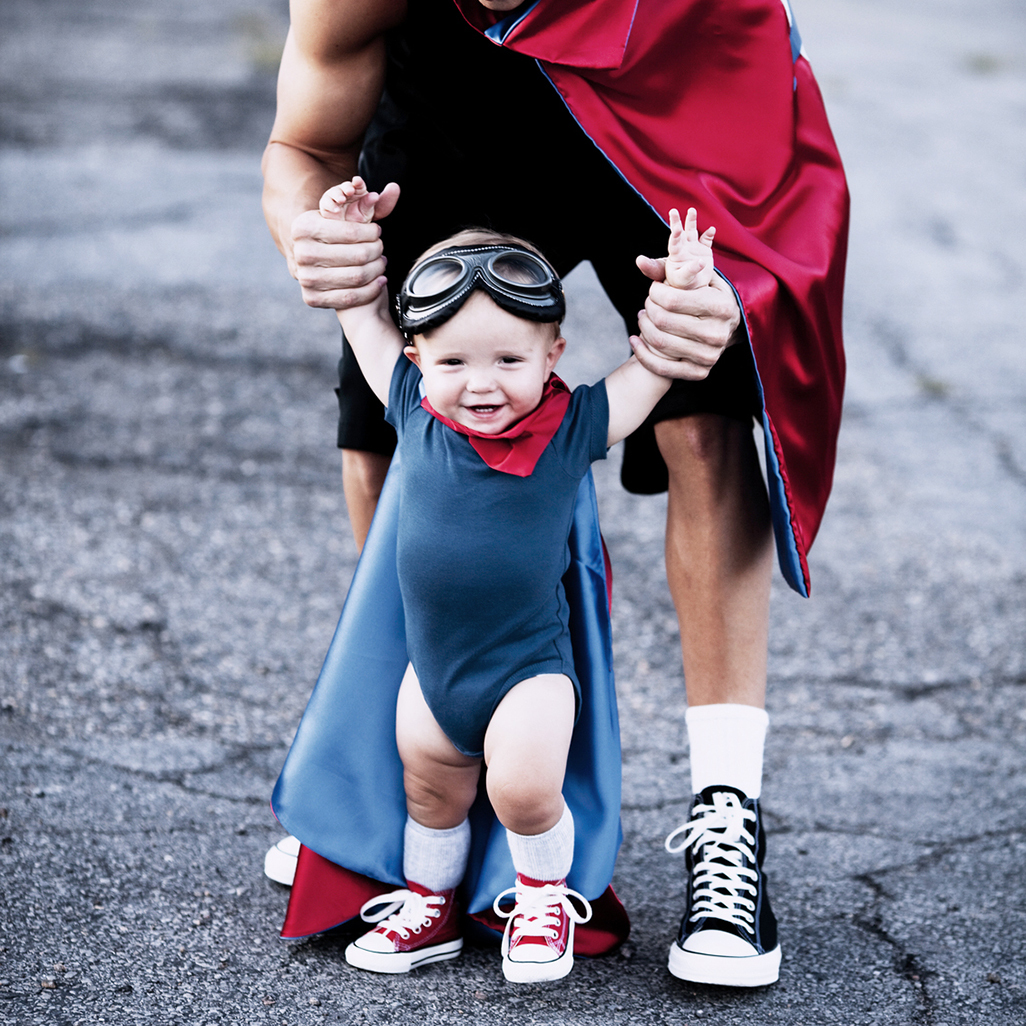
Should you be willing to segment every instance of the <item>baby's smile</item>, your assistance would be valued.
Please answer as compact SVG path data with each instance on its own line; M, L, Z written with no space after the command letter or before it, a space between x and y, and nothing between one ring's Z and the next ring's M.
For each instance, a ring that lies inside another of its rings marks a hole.
M424 336L418 334L406 351L422 370L426 395L435 410L459 424L489 434L501 434L537 408L549 376L565 346L565 339L554 335L554 325L522 319L499 307L486 292L475 292L454 316Z

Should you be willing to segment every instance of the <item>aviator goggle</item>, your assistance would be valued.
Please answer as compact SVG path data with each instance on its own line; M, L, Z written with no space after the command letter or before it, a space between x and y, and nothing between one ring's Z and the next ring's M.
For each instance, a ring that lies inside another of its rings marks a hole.
M456 313L474 289L483 288L499 306L519 317L540 322L558 322L565 315L565 303L561 281L547 262L526 248L510 244L451 247L433 254L421 261L408 276L397 298L401 329L409 336L422 333L443 323Z

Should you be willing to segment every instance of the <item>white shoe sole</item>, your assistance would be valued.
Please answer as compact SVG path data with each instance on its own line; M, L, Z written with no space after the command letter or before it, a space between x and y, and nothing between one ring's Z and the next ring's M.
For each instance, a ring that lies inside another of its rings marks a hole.
M463 944L462 937L455 940L407 952L375 952L359 947L357 942L350 943L345 952L345 958L348 964L357 968L379 973L392 974L406 973L420 966L444 960L456 958L460 954Z
M713 955L686 951L675 942L670 947L668 966L669 972L676 977L689 982L736 987L754 987L772 984L778 980L781 957L780 946L765 954L739 957Z
M273 881L290 887L293 885L298 859L300 841L291 835L283 838L268 850L265 856L264 865L264 874Z
M573 959L572 954L565 953L556 960L549 962L538 963L524 962L515 962L504 958L502 965L503 973L506 980L512 983L538 983L555 981L566 977L570 972L573 966Z

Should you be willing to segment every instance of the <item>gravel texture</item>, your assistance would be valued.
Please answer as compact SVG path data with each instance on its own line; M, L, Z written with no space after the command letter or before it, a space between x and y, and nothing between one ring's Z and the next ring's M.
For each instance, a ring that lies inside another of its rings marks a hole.
M473 946L462 959L392 979L348 968L339 936L286 944L277 937L288 893L261 876L263 851L279 836L267 800L325 651L356 559L339 485L332 393L338 331L330 315L305 309L261 221L259 155L273 115L274 70L287 23L286 4L277 0L5 0L0 18L0 1024L480 1023L1009 1026L1026 1021L1026 365L1021 325L1026 302L1026 12L1017 0L905 0L796 0L797 15L850 175L854 213L846 312L849 379L833 499L812 555L813 599L774 586L765 798L773 895L785 948L780 984L746 993L682 984L664 970L683 890L682 865L662 852L662 839L684 816L689 786L677 628L662 569L663 499L630 497L618 489L616 455L597 474L616 579L614 625L624 750L626 836L614 883L631 911L634 934L619 954L579 964L563 985L515 988L503 982L495 949ZM624 357L622 330L586 266L569 277L567 379L595 380Z

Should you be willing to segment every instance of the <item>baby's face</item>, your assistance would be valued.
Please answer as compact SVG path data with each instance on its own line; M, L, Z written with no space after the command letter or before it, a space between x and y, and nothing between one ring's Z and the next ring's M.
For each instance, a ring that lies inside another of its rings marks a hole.
M461 425L486 434L500 434L538 407L546 383L566 344L562 337L553 339L554 325L524 320L502 309L483 291L474 292L454 316L424 336L414 335L414 344L405 351L422 371L426 396L436 411Z

